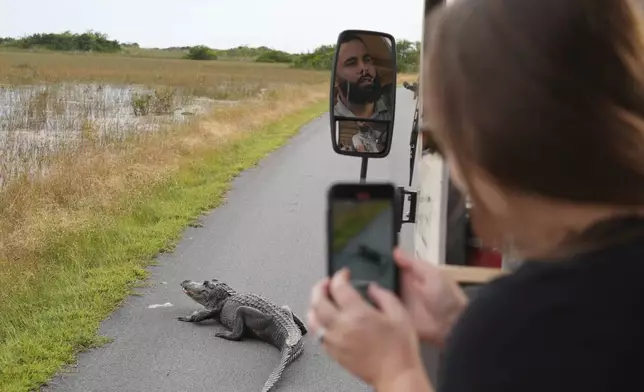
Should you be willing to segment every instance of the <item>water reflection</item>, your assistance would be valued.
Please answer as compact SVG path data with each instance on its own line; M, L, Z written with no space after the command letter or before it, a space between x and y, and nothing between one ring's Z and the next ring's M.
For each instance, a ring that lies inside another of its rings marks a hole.
M160 130L163 126L180 123L211 110L214 106L235 104L235 101L217 101L209 98L189 96L178 89L161 88L151 89L144 86L92 84L55 84L57 85L0 86L0 186L8 180L23 171L33 172L42 168L39 162L43 156L67 148L74 148L81 141L88 138L99 143L113 143L133 134Z

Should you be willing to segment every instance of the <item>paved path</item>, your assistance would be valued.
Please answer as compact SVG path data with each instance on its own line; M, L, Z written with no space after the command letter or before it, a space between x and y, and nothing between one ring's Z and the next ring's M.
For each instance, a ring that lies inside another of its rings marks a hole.
M142 290L143 296L133 296L102 325L101 333L114 339L109 345L80 355L78 366L70 373L62 373L44 391L87 392L258 392L280 357L279 351L267 344L252 341L232 342L213 337L216 327L206 321L201 325L178 322L175 317L188 314L199 307L180 291L179 283L185 279L201 280L215 277L225 281L238 291L250 291L264 295L281 304L287 304L305 321L310 286L325 274L325 198L327 187L336 180L358 180L360 171L360 159L335 155L331 147L328 116L324 115L305 126L290 143L235 180L226 203L206 217L202 228L188 228L174 253L159 256L159 265L151 268L150 287ZM305 338L305 354L286 370L277 390L282 392L343 391L365 391L369 389L330 360L309 334ZM408 179L408 144L414 107L413 94L401 88L398 92L394 143L390 156L384 159L370 160L368 178L393 181L406 186ZM412 226L404 224L401 236L402 247L410 249ZM148 309L148 305L172 302L173 307Z

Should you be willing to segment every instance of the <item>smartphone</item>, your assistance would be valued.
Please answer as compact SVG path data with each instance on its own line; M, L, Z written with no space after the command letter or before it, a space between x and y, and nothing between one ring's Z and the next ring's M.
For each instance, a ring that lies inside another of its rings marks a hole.
M327 196L327 240L328 244L327 271L328 277L346 266L351 271L351 283L365 299L371 303L367 293L369 282L375 282L399 296L399 269L393 258L393 251L397 244L396 219L396 189L392 183L336 183L329 188Z

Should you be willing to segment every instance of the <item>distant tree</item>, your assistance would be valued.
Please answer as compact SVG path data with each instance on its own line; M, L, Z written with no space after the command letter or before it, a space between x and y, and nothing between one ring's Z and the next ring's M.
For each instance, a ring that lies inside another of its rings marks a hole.
M272 63L289 63L293 62L293 55L282 51L274 50L270 49L258 55L255 61L257 62Z
M4 39L0 44L26 49L40 48L58 51L113 52L117 52L122 50L122 44L115 40L109 40L106 34L90 31L80 34L74 34L69 31L61 33L54 33L36 34L16 39Z
M206 46L202 45L197 45L199 46L194 46L189 49L187 54L186 54L185 58L193 60L216 60L218 57L216 52L210 48Z
M19 38L0 37L0 46L28 49L40 48L57 51L73 51L114 53L119 52L129 54L144 55L148 51L154 50L171 53L167 56L176 56L176 52L182 52L183 58L194 60L227 60L290 64L290 67L330 71L332 67L335 45L321 45L311 52L303 53L289 53L264 46L254 47L243 45L227 49L213 49L204 45L161 48L140 48L136 42L121 43L115 40L109 40L106 34L90 30L82 34L78 34L67 31L60 33L41 33ZM412 73L418 72L420 59L420 42L401 39L396 42L396 57L399 72Z
M414 73L419 71L420 61L420 42L418 41L413 42L405 39L396 41L397 63L399 72L410 73Z
M240 61L256 61L259 57L264 55L267 53L275 52L275 50L265 46L255 47L250 47L246 45L242 45L234 48L219 50L217 52L219 59L235 60ZM275 58L270 55L265 59L270 60L274 60Z
M323 45L318 47L312 52L301 54L296 56L292 66L295 68L307 68L321 70L332 70L333 57L335 52L335 45Z
M331 70L333 66L333 57L336 49L335 45L321 45L312 52L298 55L293 55L294 59L292 66L296 68L305 68L323 70ZM419 68L420 52L420 41L413 42L405 39L396 41L396 59L399 72L412 73L418 72Z

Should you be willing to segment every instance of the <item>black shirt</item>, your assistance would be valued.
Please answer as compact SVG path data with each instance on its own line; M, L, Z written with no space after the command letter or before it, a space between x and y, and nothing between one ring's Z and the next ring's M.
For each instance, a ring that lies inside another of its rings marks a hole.
M541 392L644 391L644 220L633 219L620 222L609 231L616 235L631 234L628 239L611 241L610 235L603 248L564 260L552 261L528 261L512 274L495 280L481 289L460 318L448 338L438 378L438 392Z

